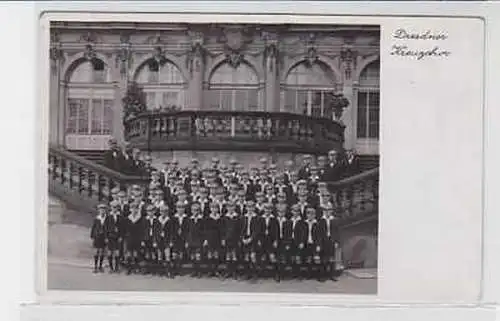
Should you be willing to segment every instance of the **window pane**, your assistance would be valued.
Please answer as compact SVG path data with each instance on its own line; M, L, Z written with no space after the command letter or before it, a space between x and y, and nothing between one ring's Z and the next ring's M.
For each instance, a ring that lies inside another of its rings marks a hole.
M77 123L78 109L80 108L80 104L79 100L70 98L68 101L68 114L66 128L66 133L71 134L75 133L77 130Z
M298 90L297 93L297 102L295 107L296 113L307 115L308 111L308 91L302 90Z
M184 82L183 76L179 70L174 64L168 62L161 66L160 65L159 72L159 79L160 83L181 84Z
M104 121L102 133L106 135L110 135L112 133L113 125L113 100L105 100L104 103Z
M379 103L379 92L371 92L369 95L369 137L372 138L378 138L379 136L379 110L380 112Z
M236 90L234 91L235 95L235 105L233 106L233 110L244 111L248 109L248 101L249 91L247 90Z
M156 107L156 99L155 101L156 93L154 92L147 92L146 95L146 100L147 108L150 109L155 109Z
M287 85L298 86L306 85L307 86L330 87L334 87L335 79L333 74L324 64L313 64L313 66L309 67L304 64L299 64L290 71L287 77L286 82Z
M220 108L220 101L221 91L219 90L209 90L208 92L207 90L207 95L208 99L207 104L207 108L210 110L219 110Z
M322 116L321 109L323 97L323 92L321 91L312 91L311 94L311 107L312 116L316 117L320 117Z
M232 90L221 90L221 97L219 109L226 111L228 111L232 110Z
M357 124L357 136L360 138L366 138L367 136L367 111L368 113L367 102L368 94L365 92L359 92L358 95L358 103Z
M284 91L284 111L286 112L295 113L296 111L296 107L295 109L296 103L296 97L297 91L295 90L288 89Z
M249 111L255 111L259 110L259 90L248 90L248 105L247 107Z
M79 106L77 123L78 133L79 134L85 135L89 133L89 100L84 100L82 99Z
M93 99L92 102L92 113L91 130L91 134L92 134L96 135L101 134L102 129L103 115L103 103L101 99Z
M178 108L179 96L179 92L164 92L163 95L162 107L171 108L174 106L177 106Z

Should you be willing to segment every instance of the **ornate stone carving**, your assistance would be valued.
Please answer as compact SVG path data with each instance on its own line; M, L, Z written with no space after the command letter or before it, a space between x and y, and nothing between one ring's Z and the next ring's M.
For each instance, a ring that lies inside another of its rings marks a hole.
M262 34L262 38L265 43L264 58L265 56L266 67L270 72L274 71L277 60L279 56L279 38L277 33L268 32L263 30Z
M155 60L161 65L165 64L166 60L164 52L161 46L157 45L154 49L153 59Z
M251 42L251 37L249 37L249 31L245 28L238 26L233 26L224 28L222 37L218 39L224 43L224 49L227 63L234 68L238 67L244 59L243 51L245 50L247 44Z
M90 32L85 33L80 37L80 41L88 43L96 43L98 38L96 34L94 32Z
M187 55L186 64L190 73L197 72L201 72L202 64L205 62L206 50L204 46L204 34L199 31L189 30L188 33L191 43L191 48Z
M314 33L310 33L304 38L305 42L306 52L304 58L304 59L306 66L311 67L319 60L319 55L316 44L316 36Z
M57 72L59 64L63 61L64 61L64 56L63 51L60 46L60 43L56 42L57 43L52 43L49 50L49 56L51 61L52 61L51 66L52 72L55 74Z
M120 37L121 44L116 54L116 66L119 67L121 76L125 76L127 73L128 69L130 66L132 57L131 50L130 38L128 34L121 34Z
M84 55L85 59L89 60L89 61L95 58L96 58L96 53L94 47L90 43L85 46L85 48Z
M340 54L341 67L344 72L345 78L350 80L352 75L352 71L355 67L356 59L358 53L354 50L352 45L350 44L344 44L341 49Z

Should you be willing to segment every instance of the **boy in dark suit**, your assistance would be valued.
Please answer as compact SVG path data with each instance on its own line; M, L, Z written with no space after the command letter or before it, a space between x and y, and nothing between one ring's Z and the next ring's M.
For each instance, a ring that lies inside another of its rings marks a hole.
M227 212L221 220L222 225L221 246L225 253L225 257L227 266L227 270L226 277L231 277L235 279L237 278L237 266L240 254L240 242L243 229L243 216L237 209L235 203L227 203Z
M278 234L278 268L276 278L278 282L282 279L284 275L285 267L291 264L291 253L293 240L292 239L292 226L291 221L287 219L288 213L288 208L286 204L278 204L276 210L277 214Z
M175 277L179 271L181 264L188 258L189 248L189 232L191 227L191 223L188 216L186 212L186 204L182 202L176 202L176 209L174 217L174 243L173 258L172 273Z
M260 237L262 229L261 218L256 212L255 203L252 201L247 201L247 212L244 216L244 226L241 240L242 244L242 249L246 265L245 268L245 274L249 279L257 277L257 266L258 262L257 258L257 254L260 250L261 244Z
M278 280L278 264L277 257L279 234L279 224L274 215L273 216L274 206L268 202L265 206L263 215L262 216L263 226L263 230L261 235L262 241L262 250L261 261L264 265L260 265L263 271L266 263L273 265L274 271L275 279Z
M104 257L104 253L106 245L106 239L105 222L107 214L107 205L103 204L100 204L97 209L98 213L93 222L91 230L90 237L93 242L93 247L95 248L94 263L94 273L102 272L104 271L103 266Z
M303 261L303 256L305 248L305 244L307 236L307 228L304 221L301 216L300 205L294 204L291 211L292 213L291 222L293 254L293 266L292 266L294 273L292 273L300 278L300 269L302 265Z
M192 276L197 277L201 276L201 265L206 258L207 250L207 246L204 246L205 236L205 232L206 218L204 216L198 203L193 203L191 207L191 211L189 237L189 244L190 258L193 265L193 271Z
M304 258L308 268L309 276L314 272L314 268L318 268L318 280L321 280L323 275L324 275L321 263L322 252L322 248L324 240L324 232L322 229L322 225L317 221L316 216L316 210L312 207L308 207L306 211L307 218L305 222L307 227L307 234L304 252Z
M171 261L171 256L173 245L173 238L175 230L175 224L170 215L169 207L163 203L159 209L159 214L158 221L160 225L160 237L158 249L158 257L161 265L168 278L172 278L171 268L172 270Z
M110 203L111 207L111 211L107 216L105 220L105 230L107 243L108 253L108 260L110 268L110 273L114 272L118 272L119 268L120 258L120 251L123 240L124 234L123 217L120 212L120 204L117 200Z

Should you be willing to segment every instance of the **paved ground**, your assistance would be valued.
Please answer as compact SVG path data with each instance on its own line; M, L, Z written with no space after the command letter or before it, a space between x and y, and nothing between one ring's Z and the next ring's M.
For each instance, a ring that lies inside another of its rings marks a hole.
M88 228L81 218L81 214L65 209L56 199L51 199L51 205L49 217L49 243L48 288L54 290L114 291L213 291L236 292L294 292L362 294L376 294L377 283L373 270L359 271L361 277L355 273L346 273L336 282L319 282L315 280L300 281L290 280L278 283L272 280L260 280L255 283L232 280L223 281L209 278L198 279L187 277L178 277L172 280L156 276L128 275L120 274L92 274L92 252Z

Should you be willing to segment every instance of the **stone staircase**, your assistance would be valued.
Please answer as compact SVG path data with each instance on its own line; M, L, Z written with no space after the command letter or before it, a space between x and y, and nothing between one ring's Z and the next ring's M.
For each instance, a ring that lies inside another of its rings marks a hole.
M358 158L359 156L360 167L361 171L366 171L371 169L378 168L380 163L380 159L379 155L359 155Z
M95 162L102 165L104 162L104 157L105 151L103 150L73 150L70 152L72 152L93 162Z

